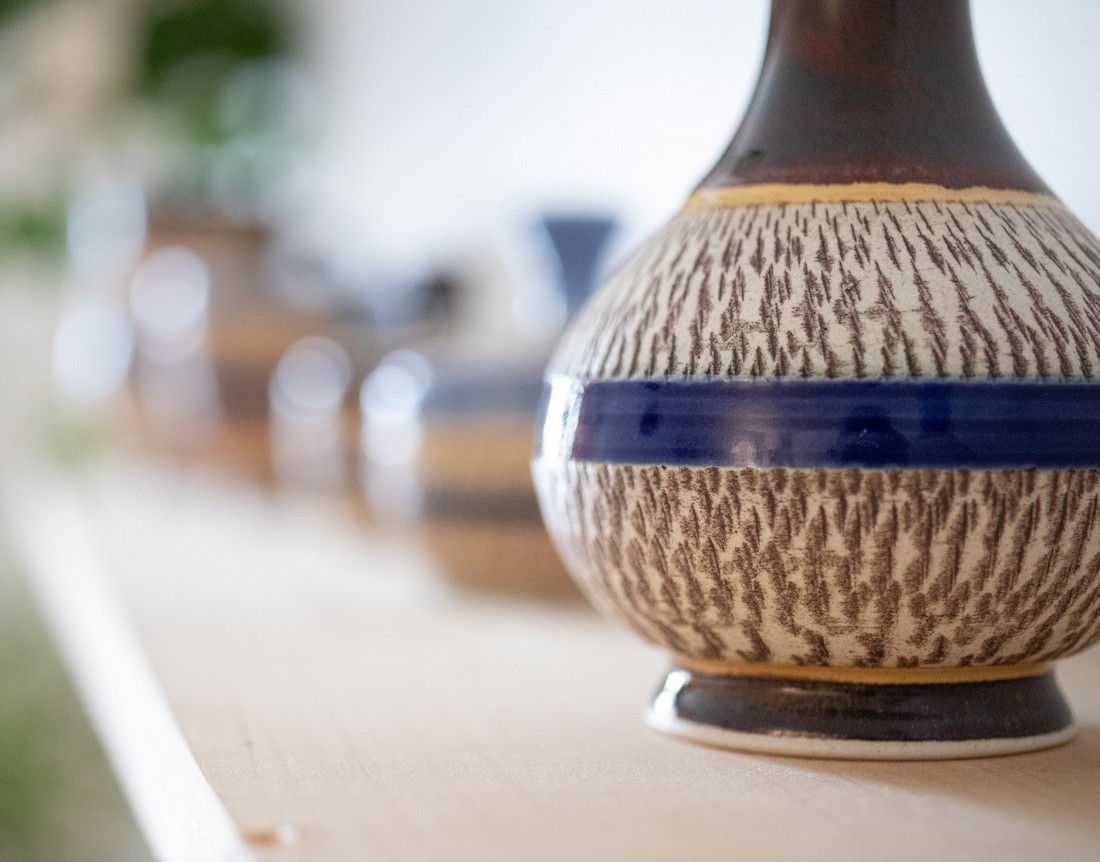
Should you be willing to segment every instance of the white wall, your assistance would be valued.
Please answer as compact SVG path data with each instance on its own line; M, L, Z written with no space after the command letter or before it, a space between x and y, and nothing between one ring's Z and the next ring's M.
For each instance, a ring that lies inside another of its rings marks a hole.
M1090 0L973 0L976 38L987 81L999 111L1021 150L1043 178L1094 232L1100 233L1100 54L1096 42L1100 29L1100 2Z
M316 210L331 217L329 241L337 246L413 251L445 246L538 203L608 205L630 212L638 229L653 227L672 211L721 151L743 110L760 61L767 8L765 0L351 0L307 0L314 28L309 52L320 86L324 119L318 130L324 169L317 186ZM995 99L1016 139L1041 174L1094 229L1100 229L1100 144L1100 54L1091 42L1100 30L1100 3L1090 0L974 0L979 47Z

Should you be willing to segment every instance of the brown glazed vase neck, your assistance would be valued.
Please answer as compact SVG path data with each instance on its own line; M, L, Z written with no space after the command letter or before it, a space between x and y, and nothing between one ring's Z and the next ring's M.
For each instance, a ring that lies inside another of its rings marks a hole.
M968 0L773 0L767 47L758 85L740 128L702 188L768 183L825 184L861 182L921 182L956 188L976 186L1044 192L1047 188L1018 152L996 112L982 78L973 38Z

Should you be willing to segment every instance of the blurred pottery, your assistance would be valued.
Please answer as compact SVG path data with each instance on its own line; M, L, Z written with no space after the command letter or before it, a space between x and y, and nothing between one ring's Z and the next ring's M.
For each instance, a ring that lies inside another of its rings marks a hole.
M294 305L313 308L324 320L320 333L297 341L282 355L270 382L269 437L276 482L284 491L328 498L362 525L375 525L374 511L363 496L362 477L361 415L351 380L366 377L396 344L442 337L454 325L450 295L456 287L447 272L431 270L387 278L378 272L363 274L350 286L337 290L332 282L321 286L306 279L296 283Z
M562 567L540 518L529 467L533 420L541 391L541 363L527 362L502 377L497 367L476 363L432 365L426 357L412 351L398 351L386 359L365 382L362 393L364 448L367 460L365 480L369 501L381 520L413 528L450 580L465 587L548 597L575 597L575 588Z
M746 116L727 151L680 212L600 289L570 327L547 371L540 447L533 464L544 517L571 572L594 603L673 655L673 667L646 715L662 731L713 745L795 755L867 758L939 758L1001 754L1056 745L1073 735L1071 716L1052 674L1051 661L1088 647L1100 633L1100 246L1020 157L997 116L980 75L965 0L774 0L763 71Z
M356 451L356 418L348 399L352 370L351 361L346 351L334 341L326 337L312 336L296 341L282 356L270 380L270 443L276 479L281 486L297 491L338 498L354 494L356 501L360 498L349 459Z
M372 507L382 517L413 526L448 578L465 587L549 598L576 598L576 591L550 541L540 517L530 469L533 429L541 391L546 352L529 348L504 357L474 358L457 350L396 351L364 383L362 395L365 484ZM614 226L610 218L559 217L543 219L540 230L553 251L552 281L561 307L568 313L590 292L600 258Z
M267 482L274 478L269 440L269 381L281 357L294 342L322 328L323 319L291 307L276 296L268 263L269 237L265 228L230 223L161 221L151 223L146 256L135 273L130 296L136 346L134 375L144 434L150 445L181 457L214 463Z

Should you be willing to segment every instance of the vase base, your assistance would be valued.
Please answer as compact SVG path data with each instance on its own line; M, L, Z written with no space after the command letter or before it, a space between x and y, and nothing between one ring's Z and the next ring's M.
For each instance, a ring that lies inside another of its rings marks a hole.
M1076 732L1069 709L1051 672L1013 678L962 682L870 683L770 676L701 673L693 670L673 669L646 714L646 722L657 730L705 745L767 754L819 758L881 760L930 760L996 756L1043 749L1068 742Z

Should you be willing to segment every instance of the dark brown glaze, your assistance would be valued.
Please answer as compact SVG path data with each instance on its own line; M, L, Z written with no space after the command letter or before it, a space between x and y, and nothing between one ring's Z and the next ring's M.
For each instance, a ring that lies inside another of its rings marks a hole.
M925 742L1032 737L1060 732L1072 725L1071 713L1051 673L1005 680L927 684L865 684L758 677L723 676L673 670L653 706L663 719L673 718L734 731L762 735L890 742Z
M773 0L769 35L760 78L745 117L730 146L700 187L709 188L766 183L920 182L958 188L975 186L1043 192L1049 191L1016 148L998 116L983 81L973 39L968 0Z

